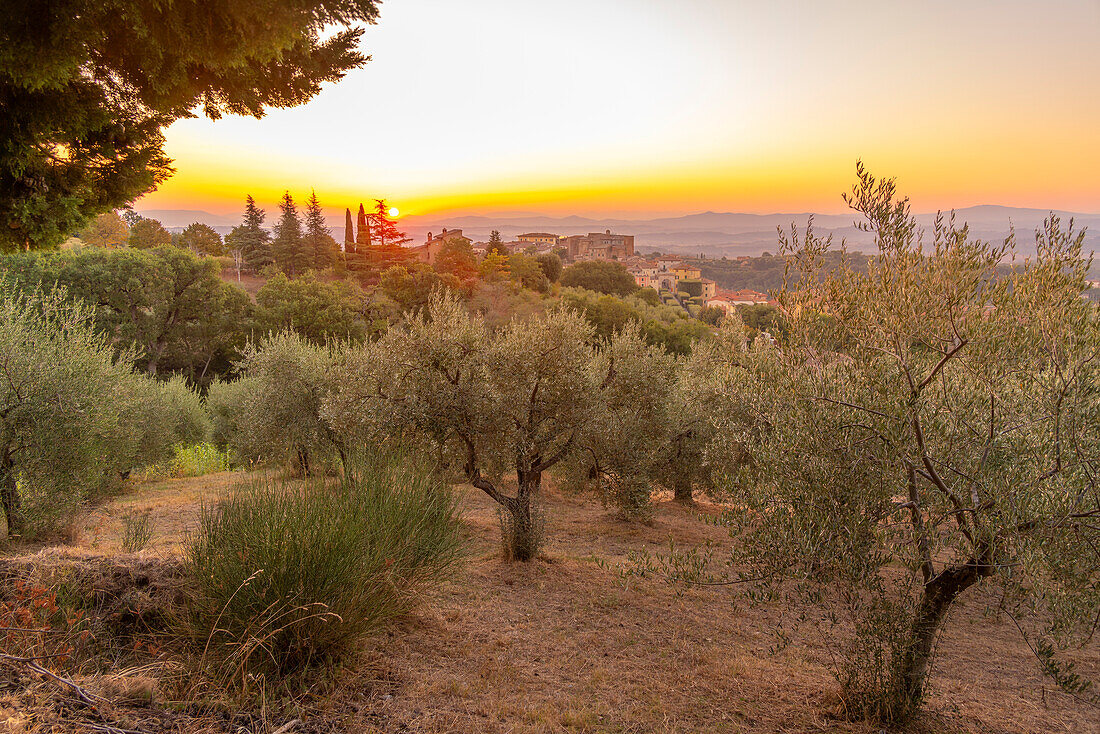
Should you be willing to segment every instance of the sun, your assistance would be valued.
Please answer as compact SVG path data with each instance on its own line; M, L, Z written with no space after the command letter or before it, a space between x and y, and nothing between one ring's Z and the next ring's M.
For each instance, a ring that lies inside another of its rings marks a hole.
M388 211L389 217L397 217L400 213L399 209L395 207L391 207Z

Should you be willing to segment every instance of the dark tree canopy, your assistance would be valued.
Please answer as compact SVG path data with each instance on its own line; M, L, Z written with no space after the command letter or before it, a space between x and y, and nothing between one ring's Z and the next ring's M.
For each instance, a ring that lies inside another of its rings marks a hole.
M323 82L336 80L368 59L356 49L362 30L353 24L375 22L379 13L375 0L313 0L289 3L278 0L178 0L169 4L147 0L61 0L44 4L36 0L6 0L0 25L0 101L6 123L0 131L0 250L54 247L92 216L129 203L173 172L163 149L163 128L179 118L194 116L197 109L214 120L227 113L262 116L266 107L292 107L317 95Z
M578 287L607 294L623 296L631 294L638 289L634 279L623 265L619 263L593 260L578 262L562 271L560 282L564 287Z
M558 282L563 271L563 265L559 256L552 252L538 255L537 260L547 278L551 283Z
M305 221L304 247L314 269L319 270L334 266L338 260L339 248L326 223L322 209L315 192L311 192L311 196L307 203Z
M82 252L64 252L43 254L21 253L0 259L0 274L25 290L63 286L70 297L78 298L95 310L95 325L119 350L136 349L136 366L155 376L164 368L184 371L196 377L231 347L243 325L248 298L243 291L219 279L217 262L174 247L161 247L150 251L125 248L115 250L89 249Z
M226 245L230 250L239 254L246 269L254 273L258 273L273 262L270 234L263 226L266 215L265 211L257 206L252 196L248 194L242 224L235 227L226 238Z
M381 246L400 246L412 241L407 235L398 229L396 221L389 214L389 208L384 199L375 199L374 212L368 215L370 220L371 234Z
M131 225L128 246L137 249L149 249L172 244L172 236L158 220L141 218Z
M180 246L202 255L225 255L225 248L221 237L211 226L197 222L188 226L183 232L180 239Z

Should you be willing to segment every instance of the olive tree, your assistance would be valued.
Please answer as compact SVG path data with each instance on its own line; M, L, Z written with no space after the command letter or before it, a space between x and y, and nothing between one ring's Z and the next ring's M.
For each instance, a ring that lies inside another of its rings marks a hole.
M643 519L652 515L651 497L654 477L659 471L658 464L665 458L662 451L672 438L669 423L669 409L677 375L677 361L662 348L646 342L637 323L630 321L602 344L593 365L593 379L599 380L601 388L600 403L577 440L580 447L564 468L565 480L576 489L591 486L599 491L605 503L617 506L625 517Z
M241 389L229 391L240 401L236 417L219 415L219 426L236 424L239 429L233 432L229 443L239 456L261 462L287 463L304 476L311 475L315 470L339 457L341 464L347 463L344 439L322 418L321 409L330 388L330 375L341 351L338 346L315 346L290 330L265 337L259 344L248 345L238 368L244 379L237 384Z
M779 299L791 328L785 346L755 349L730 376L728 388L744 409L724 426L723 435L741 437L756 470L731 465L735 497L741 512L742 561L756 574L775 579L796 575L808 591L829 580L855 624L840 678L850 710L886 723L904 720L920 706L935 644L955 602L979 583L1001 588L1004 609L1026 627L1029 619L1043 632L1033 645L1045 671L1068 689L1081 691L1084 682L1054 655L1058 644L1094 632L1100 610L1100 381L1100 322L1094 305L1081 298L1090 262L1081 259L1082 236L1052 217L1036 235L1037 254L998 276L997 267L1015 243L990 247L950 220L937 219L929 246L891 180L877 180L859 167L859 182L847 198L876 240L879 252L863 270L845 261L830 273L819 267L831 244L809 232L784 241L790 255L787 283Z
M716 416L722 415L725 421L745 418L737 399L732 400L726 390L726 377L738 368L747 351L745 328L738 315L733 312L722 320L716 338L696 340L690 354L679 357L674 381L664 404L664 420L665 432L652 465L652 480L672 491L675 500L687 503L693 502L696 487L714 490L715 468L707 455L707 448L716 442ZM739 461L745 460L743 455L727 445L726 457L737 455ZM745 425L742 419L737 425Z
M646 341L643 328L631 320L607 339L600 352L599 375L603 375L601 409L580 439L582 449L569 461L563 478L575 489L596 486L606 502L616 504L626 518L645 519L652 513L652 491L662 487L672 492L674 500L691 503L696 488L714 489L715 470L705 450L716 440L716 415L738 413L738 405L725 394L726 383L719 377L738 365L746 350L745 331L736 313L723 322L715 338L699 340L688 355L678 356Z
M577 450L579 437L600 410L601 380L595 370L594 330L575 311L555 310L526 322L514 321L498 333L490 333L480 317L471 315L455 296L436 291L423 311L410 315L404 327L392 329L379 340L347 355L345 366L334 381L339 387L325 409L330 425L346 428L356 426L371 433L418 437L432 444L443 461L453 456L470 484L488 494L502 509L507 553L517 560L530 560L537 552L539 527L533 508L545 472ZM515 491L509 490L502 478L506 468L516 471Z
M180 376L175 376L165 382L134 373L124 385L126 412L124 444L117 447L110 458L116 464L118 473L124 477L133 469L157 464L171 457L175 446L191 446L205 442L212 436L213 424L200 395Z
M119 360L110 344L91 328L92 311L80 303L70 301L62 290L47 294L19 293L3 282L0 298L0 407L0 489L8 535L32 535L55 528L59 522L72 513L83 499L104 483L104 466L114 448L127 442L121 427L130 372L125 359Z

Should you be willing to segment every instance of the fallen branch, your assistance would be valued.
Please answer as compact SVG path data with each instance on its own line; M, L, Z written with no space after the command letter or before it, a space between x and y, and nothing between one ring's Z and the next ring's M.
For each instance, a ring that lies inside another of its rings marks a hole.
M56 674L41 666L36 662L36 658L19 657L0 653L0 659L24 665L35 672L41 674L74 692L81 701L93 709L99 704L110 704L108 700L84 689L68 678Z
M297 725L301 723L300 719L292 719L273 732L271 734L286 734L296 727Z

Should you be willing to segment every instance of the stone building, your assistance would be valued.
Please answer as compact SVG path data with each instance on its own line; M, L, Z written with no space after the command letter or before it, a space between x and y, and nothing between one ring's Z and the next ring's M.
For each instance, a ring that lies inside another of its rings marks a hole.
M464 236L461 229L449 229L443 228L442 232L434 237L429 231L426 243L413 249L419 261L430 265L434 264L445 243L454 240L463 241L467 244L472 244L470 238Z
M613 234L609 229L603 233L590 233L586 235L575 235L561 238L558 243L567 250L567 257L572 260L582 259L623 259L634 256L634 235L627 235Z
M521 234L516 237L516 241L524 247L533 245L540 250L550 249L557 246L560 238L556 234L540 232L541 233L531 233Z

